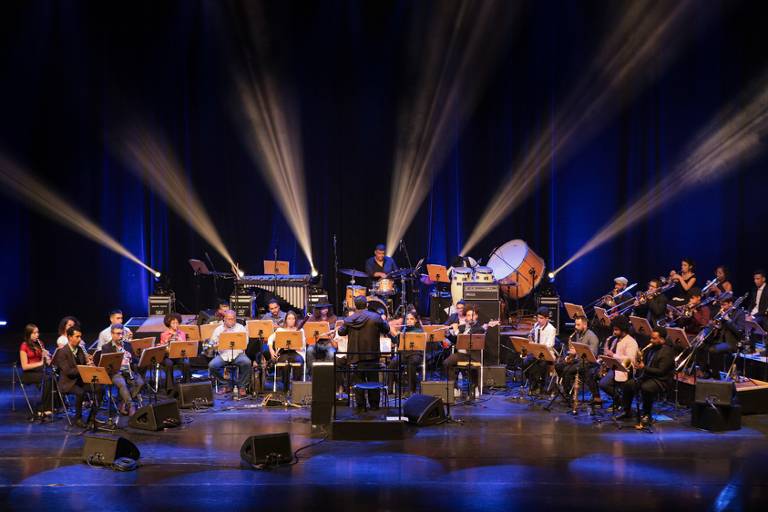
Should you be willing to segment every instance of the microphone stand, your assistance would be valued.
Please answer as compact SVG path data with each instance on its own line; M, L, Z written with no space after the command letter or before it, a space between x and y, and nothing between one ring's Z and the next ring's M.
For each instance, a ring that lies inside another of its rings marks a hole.
M273 277L273 288L272 292L273 294L273 298L276 298L277 292L276 294L277 286L277 272L278 248L276 244L274 251Z
M213 279L214 293L217 301L222 299L219 296L217 282L218 284L218 274L212 261L207 251L204 251L205 256L213 271Z
M339 305L339 291L338 268L337 238L335 233L333 235L333 243L334 265L334 273L335 295L335 302L336 312L341 312L341 309Z

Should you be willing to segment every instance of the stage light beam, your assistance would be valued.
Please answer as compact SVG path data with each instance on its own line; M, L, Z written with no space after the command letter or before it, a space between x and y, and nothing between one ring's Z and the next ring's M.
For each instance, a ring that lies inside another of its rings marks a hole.
M160 273L146 264L100 227L44 184L15 162L0 153L0 181L5 185L4 189L10 197L19 200L23 200L23 204L28 205L47 217L79 233L89 239L132 261L154 275Z

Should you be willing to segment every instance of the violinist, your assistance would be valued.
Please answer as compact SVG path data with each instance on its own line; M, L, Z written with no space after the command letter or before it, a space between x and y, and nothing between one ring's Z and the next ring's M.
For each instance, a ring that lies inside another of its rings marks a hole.
M40 402L35 413L37 417L41 418L52 414L51 407L51 387L50 380L45 378L45 374L46 368L50 366L51 360L51 355L45 348L44 344L39 338L39 330L37 326L33 324L25 325L24 340L21 344L19 350L19 358L22 370L21 379L22 383L28 385L32 384L41 386L41 393Z

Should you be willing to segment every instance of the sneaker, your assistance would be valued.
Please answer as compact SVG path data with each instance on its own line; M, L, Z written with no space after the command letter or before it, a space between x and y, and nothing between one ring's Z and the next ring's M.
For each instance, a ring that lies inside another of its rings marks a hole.
M239 395L241 398L245 398L247 396L247 392L245 388L240 388L239 391Z

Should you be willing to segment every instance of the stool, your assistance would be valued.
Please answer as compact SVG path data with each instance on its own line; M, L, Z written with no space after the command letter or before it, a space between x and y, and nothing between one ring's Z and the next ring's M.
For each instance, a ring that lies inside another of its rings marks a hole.
M277 368L282 367L289 367L288 372L289 370L289 388L291 380L292 382L293 368L303 367L303 363L292 362L286 361L282 361L275 363L275 372L273 380L273 392L276 392L277 384L277 374L278 376ZM286 393L290 390L286 389L284 390Z
M356 396L355 391L364 391L366 398L366 403L363 404L363 409L367 411L370 405L368 398L368 391L376 390L380 390L380 402L379 406L386 406L388 403L388 392L386 384L378 382L361 382L352 386L352 393L350 393L350 402L352 407L357 406L356 401Z

